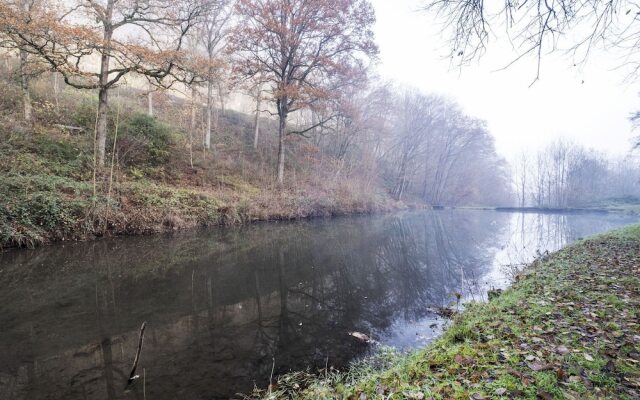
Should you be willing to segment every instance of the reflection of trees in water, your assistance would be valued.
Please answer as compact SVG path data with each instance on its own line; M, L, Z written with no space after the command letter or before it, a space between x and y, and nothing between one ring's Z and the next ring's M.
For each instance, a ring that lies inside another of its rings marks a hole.
M140 369L145 368L148 398L176 398L226 397L238 391L249 391L255 382L263 386L268 379L275 356L277 372L309 366L342 365L367 349L346 334L351 330L382 334L399 319L415 319L427 315L429 306L451 303L453 291L461 291L465 281L480 278L491 264L511 216L507 214L445 211L441 212L419 212L368 218L351 218L277 225L265 224L245 228L183 234L172 237L133 238L4 254L0 260L0 283L4 289L0 295L0 326L9 327L0 333L0 397L9 390L15 391L11 398L62 398L120 398L135 349L140 322L149 321ZM557 233L567 220L531 219L518 224L524 242L534 230L536 236L559 244ZM141 397L140 386L126 397Z
M500 261L506 265L520 266L529 263L539 252L541 253L547 250L551 251L559 248L565 245L569 239L569 233L568 216L561 214L532 214L522 213L520 214L513 214L504 248L504 260Z
M504 245L496 257L496 263L506 268L511 273L516 273L521 268L531 262L536 256L547 251L555 251L580 238L587 237L622 225L637 222L636 218L630 216L598 214L545 214L521 213L511 215L504 241Z

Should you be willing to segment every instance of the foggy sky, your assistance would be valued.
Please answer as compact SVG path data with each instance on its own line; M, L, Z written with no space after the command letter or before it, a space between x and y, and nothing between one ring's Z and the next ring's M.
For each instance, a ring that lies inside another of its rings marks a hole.
M443 32L442 23L426 12L417 12L420 0L371 0L376 10L377 20L375 31L380 48L379 73L383 79L390 79L400 84L414 86L425 92L446 95L455 99L468 114L488 121L489 129L495 138L498 151L507 158L511 158L522 149L534 150L558 137L564 137L613 155L625 155L630 151L632 138L640 132L633 131L628 116L639 107L638 82L628 82L628 70L619 67L623 62L621 53L594 50L586 64L573 66L573 59L565 53L554 53L543 58L540 80L530 86L536 75L536 57L527 57L505 70L499 71L517 56L517 51L509 43L502 27L494 28L499 40L492 38L487 54L471 65L459 69L446 58L448 51L447 34Z

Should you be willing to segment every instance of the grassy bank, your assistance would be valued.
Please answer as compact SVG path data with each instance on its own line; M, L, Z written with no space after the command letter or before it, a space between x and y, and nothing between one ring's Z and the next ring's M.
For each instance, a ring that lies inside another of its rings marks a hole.
M513 287L489 303L468 305L465 312L455 317L450 327L441 338L424 349L407 355L385 352L371 360L358 363L347 373L323 372L316 378L300 373L281 377L270 390L254 393L255 397L270 398L290 397L315 399L323 398L378 399L482 399L495 398L588 399L593 398L632 399L640 397L640 226L634 226L576 243L530 266L519 278Z
M117 168L112 176L108 167L96 177L95 192L92 174L91 142L89 137L73 137L50 128L44 133L18 134L0 130L0 247L31 246L54 241L82 240L105 235L141 234L203 226L245 223L254 221L290 219L356 213L365 213L402 208L404 204L393 202L385 191L373 185L366 188L348 180L323 181L317 184L305 181L281 187L257 179L248 169L257 163L257 155L249 155L245 161L245 174L225 164L226 160L209 156L209 160L198 160L191 168L183 151L176 146L169 149L176 154L174 161L159 166L144 164Z

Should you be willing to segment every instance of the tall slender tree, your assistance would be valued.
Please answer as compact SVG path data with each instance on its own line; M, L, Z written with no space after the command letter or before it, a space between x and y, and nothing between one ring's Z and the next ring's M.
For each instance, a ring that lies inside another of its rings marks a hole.
M224 40L229 31L229 23L232 13L232 0L204 0L204 10L198 32L199 37L206 53L207 61L206 65L205 78L207 89L207 104L206 129L204 137L204 147L208 150L211 146L211 137L214 123L215 101L215 87L220 83L215 81L221 79L220 71L226 64L220 61L219 56L224 48Z
M8 48L17 51L18 55L18 77L22 94L23 108L23 119L29 123L32 119L33 110L30 89L30 81L33 76L43 72L42 64L39 60L29 56L28 48L19 40L15 40L11 35L2 35L0 30L0 47ZM47 8L42 0L7 0L4 6L6 10L12 13L13 20L20 26L26 26L35 22L43 15L47 13Z

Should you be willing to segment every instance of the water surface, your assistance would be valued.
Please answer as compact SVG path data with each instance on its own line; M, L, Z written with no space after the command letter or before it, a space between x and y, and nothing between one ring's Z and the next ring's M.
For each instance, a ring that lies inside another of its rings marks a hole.
M539 252L556 249L579 238L638 221L634 217L600 214L523 214L465 210L445 210L267 224L166 235L111 239L0 253L0 399L106 399L143 398L158 399L223 399L267 384L273 366L276 374L303 368L342 367L369 348L347 334L351 331L363 332L388 345L409 348L425 344L439 334L443 321L432 312L433 307L455 305L455 292L467 299L484 300L487 287L506 287L510 268L529 261ZM128 393L123 391L135 353L141 322L148 322L138 373L144 376Z

